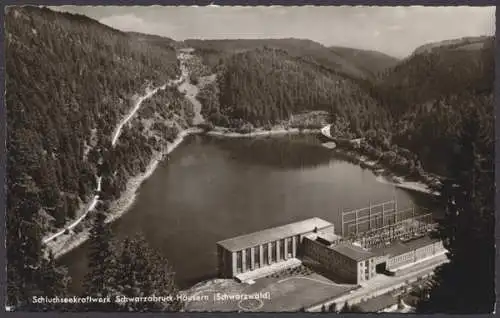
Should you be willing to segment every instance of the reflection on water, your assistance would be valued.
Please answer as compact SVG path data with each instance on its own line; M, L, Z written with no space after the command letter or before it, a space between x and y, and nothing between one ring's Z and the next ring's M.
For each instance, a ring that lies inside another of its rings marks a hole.
M315 135L310 134L298 135L274 136L254 138L242 138L234 139L222 138L218 140L213 140L210 142L216 142L220 148L225 150L230 151L232 159L249 164L270 166L279 169L309 168L313 168L329 162L332 159L331 154L331 150L321 146L321 143Z
M200 136L191 136L172 153L168 161L162 163L148 180L142 185L134 206L120 219L113 224L113 230L119 238L142 232L151 246L161 252L169 261L176 273L176 280L182 289L202 279L212 278L216 270L216 241L316 216L334 223L340 233L340 211L364 207L370 202L381 202L397 198L399 206L404 207L415 201L425 205L429 201L427 197L410 194L391 185L379 183L371 172L337 157L312 135L235 139ZM74 279L73 290L78 291L86 270L86 244L61 259L69 267L70 273Z

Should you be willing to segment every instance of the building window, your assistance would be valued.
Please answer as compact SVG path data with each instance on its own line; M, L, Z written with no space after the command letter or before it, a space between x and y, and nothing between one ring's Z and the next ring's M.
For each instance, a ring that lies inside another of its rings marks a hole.
M267 243L263 245L263 266L269 264L269 252L268 245Z
M237 253L236 251L236 263L237 261L236 267L236 271L237 273L241 273L242 271L242 251L238 251Z
M283 239L282 238L279 242L279 261L286 259L285 254L285 240Z
M252 252L250 248L249 248L247 249L246 250L245 256L246 266L246 270L250 270L253 269L251 260L252 256Z
M260 246L256 246L255 248L254 246L254 260L255 264L254 266L255 268L259 268L260 266Z
M291 236L289 239L288 237L287 243L288 247L287 248L288 256L287 254L288 258L291 258L293 255L293 239Z
M271 261L272 263L276 261L277 259L277 245L276 241L271 243Z

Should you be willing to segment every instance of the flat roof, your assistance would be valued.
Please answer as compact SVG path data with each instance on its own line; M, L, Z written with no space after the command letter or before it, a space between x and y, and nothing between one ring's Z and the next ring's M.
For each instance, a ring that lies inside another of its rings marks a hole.
M387 246L372 249L372 252L380 256L384 256L386 255L391 257L401 255L406 253L417 249L434 243L440 240L436 238L431 238L430 236L426 235L417 238L406 241L396 241Z
M316 217L292 223L285 225L267 229L235 237L217 242L217 244L230 251L237 251L286 238L305 233L310 232L317 228L318 231L325 228L333 225L333 224L322 219Z
M341 239L342 237L336 234L331 231L325 230L319 230L315 233L311 233L306 235L310 240L316 240L319 238L324 240L328 242L329 244L327 245L330 245Z
M338 253L339 253L349 258L358 262L361 261L377 256L370 251L365 249L361 247L354 245L350 243L341 243L331 246L330 248Z
M333 243L341 239L342 237L333 233L325 231L318 231L318 235L317 236L322 238L323 239L328 241L331 243Z

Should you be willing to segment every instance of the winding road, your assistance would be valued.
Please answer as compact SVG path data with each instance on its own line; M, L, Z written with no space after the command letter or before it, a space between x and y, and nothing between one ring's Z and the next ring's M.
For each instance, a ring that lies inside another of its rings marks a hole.
M114 147L122 131L124 125L130 121L131 119L140 108L141 105L143 101L148 99L154 95L160 89L164 90L166 86L167 85L162 86L152 90L147 89L146 91L147 91L145 95L139 97L136 102L133 108L129 113L119 124L116 129L112 139L112 146Z
M182 68L182 73L177 79L168 81L168 83L154 89L147 89L146 94L137 98L133 107L125 118L120 121L115 130L112 140L112 146L115 146L124 127L133 117L140 108L142 103L146 100L150 98L160 90L164 90L167 85L172 86L172 85L177 86L188 78L188 71L186 67ZM97 184L94 197L89 203L83 214L77 219L63 229L54 234L49 235L42 240L43 244L46 244L65 234L65 232L70 231L85 219L90 212L94 210L99 200L99 193L101 190L102 178L100 175L97 179ZM177 58L181 58L179 54ZM183 61L181 60L181 66Z

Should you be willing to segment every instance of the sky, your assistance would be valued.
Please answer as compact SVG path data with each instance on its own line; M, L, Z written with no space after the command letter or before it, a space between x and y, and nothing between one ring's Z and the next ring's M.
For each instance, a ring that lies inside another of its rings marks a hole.
M272 6L265 7L221 6L196 7L195 6L61 6L50 8L75 13L84 14L116 29L160 35L179 40L191 38L205 39L250 38L294 38L309 39L327 46L342 46L379 51L400 58L408 56L414 49L423 44L468 36L493 35L495 31L495 7L424 7L420 6L404 7L346 6L308 6L294 7Z

